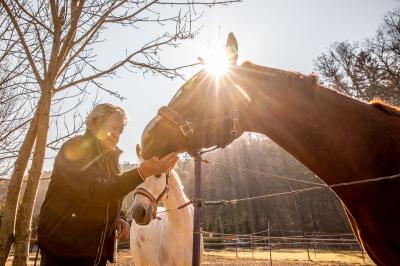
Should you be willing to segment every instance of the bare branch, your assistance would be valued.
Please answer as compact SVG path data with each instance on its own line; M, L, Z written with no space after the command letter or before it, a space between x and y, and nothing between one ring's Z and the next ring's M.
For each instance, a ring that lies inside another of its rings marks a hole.
M25 14L31 19L36 23L34 24L38 24L45 29L48 33L53 34L53 31L43 23L37 19L34 15L25 9L23 5L22 6L18 0L14 0L20 10Z
M1 3L6 11L12 22L14 27L16 30L19 36L20 42L22 45L28 59L34 75L37 80L40 85L42 81L42 80L38 71L35 64L30 51L26 43L25 39L19 26L14 16L5 1L6 0L0 0Z
M229 4L242 2L242 0L221 1L212 0L208 2L207 1L201 2L190 1L186 2L171 2L165 1L167 2L160 2L156 4L163 5L172 5L170 6L177 5L202 5L212 7L210 6L219 5L227 5Z

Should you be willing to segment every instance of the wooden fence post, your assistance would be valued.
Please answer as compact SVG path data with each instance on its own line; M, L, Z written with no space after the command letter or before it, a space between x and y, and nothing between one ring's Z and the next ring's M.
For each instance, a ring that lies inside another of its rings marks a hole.
M310 255L309 252L309 243L307 237L306 239L306 235L307 234L303 233L303 238L304 238L306 242L306 246L308 258L309 261L311 261Z
M194 205L194 211L193 234L193 247L192 262L192 266L200 266L200 254L201 250L200 247L201 231L200 227L201 211L201 204L199 204L201 200L201 156L197 155L194 159L195 163L195 168L194 197L195 201L193 205Z
M315 236L313 233L314 250L314 254L316 259L316 243Z
M254 260L255 259L254 256L253 243L253 239L251 233L250 235L250 239L251 247L252 259Z
M238 257L238 237L236 237L236 260Z
M362 257L364 264L365 262L364 251L363 247L361 247L362 251Z
M269 219L268 222L268 242L270 257L270 266L272 266L272 249L270 235L270 230Z

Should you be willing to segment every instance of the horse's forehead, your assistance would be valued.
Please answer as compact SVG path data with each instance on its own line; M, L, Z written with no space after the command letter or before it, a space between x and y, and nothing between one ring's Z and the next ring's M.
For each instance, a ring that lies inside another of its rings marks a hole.
M161 177L152 176L146 179L146 181L140 184L138 187L144 188L148 190L153 192L153 190L155 190L160 187L165 183L165 179L164 176L166 175L162 175Z
M146 182L141 183L138 187L144 188L150 191L151 190L161 189L165 186L166 182L166 175L162 173L161 177L152 176L147 179ZM171 172L169 177L169 181L171 184L176 183L181 186L182 186L182 183L179 177L176 172L172 171Z

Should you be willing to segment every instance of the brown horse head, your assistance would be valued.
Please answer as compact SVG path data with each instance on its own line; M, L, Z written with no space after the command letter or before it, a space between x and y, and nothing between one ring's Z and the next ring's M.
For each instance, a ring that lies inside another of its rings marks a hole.
M145 159L155 156L161 157L170 152L188 152L194 156L199 150L215 146L220 147L224 147L240 136L243 132L241 114L243 110L249 103L250 99L244 91L232 80L232 76L238 67L236 66L238 46L234 35L230 32L226 45L226 53L229 66L225 74L221 76L215 76L206 68L200 71L182 86L167 106L162 107L157 114L146 127L142 136L142 156Z

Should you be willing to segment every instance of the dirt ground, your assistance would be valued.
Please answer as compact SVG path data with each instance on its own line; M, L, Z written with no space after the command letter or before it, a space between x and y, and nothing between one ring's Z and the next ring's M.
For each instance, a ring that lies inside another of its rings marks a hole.
M374 265L369 258L365 256L363 261L362 252L345 251L325 251L309 252L311 261L308 258L308 253L304 250L295 250L277 250L272 252L272 265L277 266L295 266L310 265L333 266ZM250 250L239 250L237 259L235 250L213 250L207 251L203 255L203 261L202 265L229 266L236 265L257 266L266 265L270 265L269 255L270 257L269 251L259 251L257 250L252 253ZM122 250L118 252L117 263L108 265L123 266L132 266L133 262L130 254L128 250ZM28 265L34 265L35 254L32 252ZM11 265L12 257L10 257L6 265ZM40 258L39 258L36 265L40 265Z
M374 265L370 259L364 254L364 261L362 252L346 251L317 251L313 252L300 249L291 249L286 250L282 249L283 250L276 250L272 251L271 256L273 265L283 266L302 265L347 266L354 265ZM244 249L238 251L238 259L236 256L236 252L233 250L226 250L210 251L206 252L205 260L202 265L270 265L270 253L266 250L254 250L252 253L251 250L242 250Z
M310 265L333 266L343 266L366 265L375 265L366 257L364 263L361 252L331 252L327 251L314 253L310 253L311 262L308 259L307 251L301 250L282 250L272 252L272 264L275 266L295 266ZM260 252L256 250L252 255L251 251L239 251L237 259L234 251L221 250L219 251L208 251L204 253L202 265L227 266L240 265L253 266L270 265L269 257L269 253L264 251ZM123 266L134 265L128 251L119 253L118 262L116 265Z

